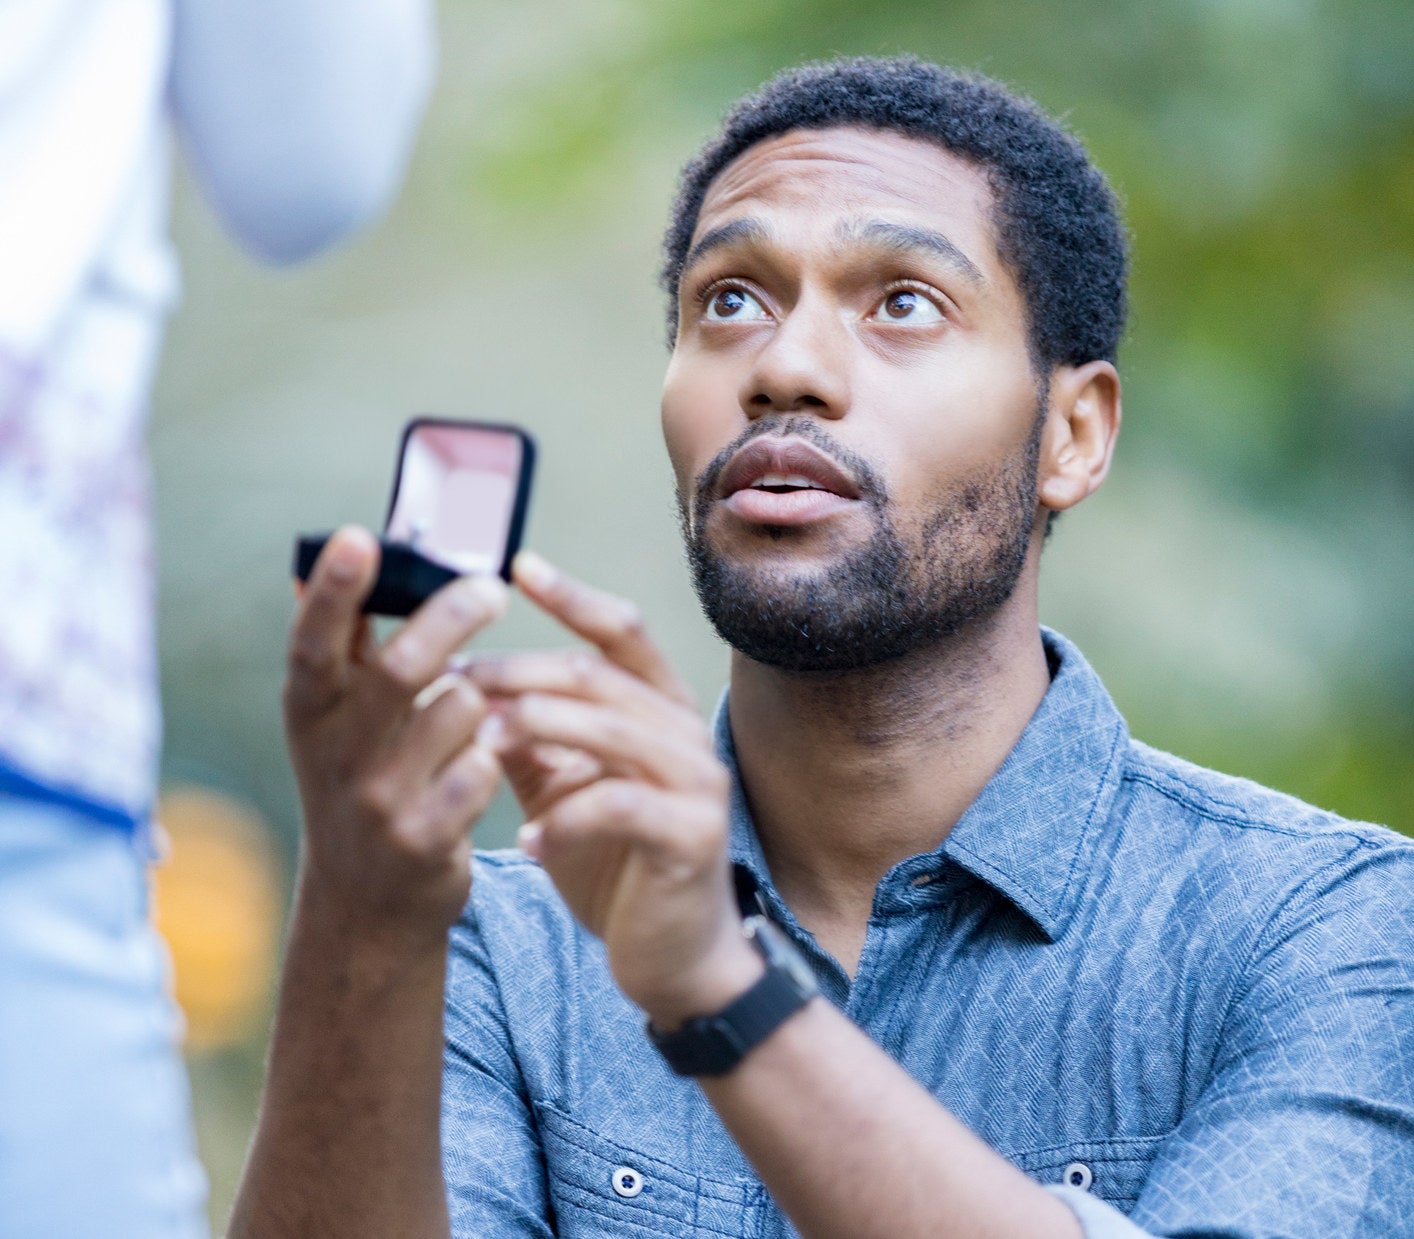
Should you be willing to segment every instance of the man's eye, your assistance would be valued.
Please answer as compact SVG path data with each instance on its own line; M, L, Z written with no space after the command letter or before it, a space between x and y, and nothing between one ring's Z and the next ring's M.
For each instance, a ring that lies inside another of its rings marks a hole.
M707 303L706 314L707 319L715 321L750 321L766 317L765 308L753 295L739 288L730 287L721 289L712 294Z
M920 292L904 289L889 293L880 304L872 317L879 321L905 321L913 323L925 323L942 321L943 316L937 305Z

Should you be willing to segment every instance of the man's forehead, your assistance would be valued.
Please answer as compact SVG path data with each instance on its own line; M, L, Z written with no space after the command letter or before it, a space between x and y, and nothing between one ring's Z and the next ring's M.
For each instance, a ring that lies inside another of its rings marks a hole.
M758 142L729 163L706 190L693 234L694 251L706 235L748 215L755 219L776 209L808 209L822 226L830 215L830 232L847 231L846 219L894 219L903 225L912 221L944 232L966 249L993 248L993 196L984 171L934 142L884 130L851 126L838 129L796 129Z
M772 136L748 148L722 170L706 190L694 235L719 225L725 216L762 203L827 207L861 216L900 211L906 214L946 215L957 221L967 219L990 234L992 194L983 170L931 141L890 131L853 126L828 129L800 129Z

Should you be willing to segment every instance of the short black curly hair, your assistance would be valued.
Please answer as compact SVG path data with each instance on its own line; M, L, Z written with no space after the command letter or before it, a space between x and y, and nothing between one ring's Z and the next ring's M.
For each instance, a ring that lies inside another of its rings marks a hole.
M864 57L812 63L783 72L729 110L720 131L683 170L665 238L661 282L668 295L669 342L676 334L678 285L704 197L716 176L748 148L787 131L851 126L890 131L932 142L982 168L993 190L999 255L1016 276L1028 313L1028 338L1033 365L1042 376L1056 366L1102 359L1114 362L1126 315L1127 240L1115 194L1077 139L1033 103L986 76L950 70L911 56L884 58Z

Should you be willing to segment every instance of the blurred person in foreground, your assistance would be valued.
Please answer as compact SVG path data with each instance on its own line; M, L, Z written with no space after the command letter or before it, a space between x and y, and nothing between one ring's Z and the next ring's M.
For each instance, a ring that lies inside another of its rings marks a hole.
M592 648L478 659L447 673L454 651L503 611L499 581L454 582L380 647L358 612L376 567L370 535L347 529L324 552L295 618L285 712L305 813L304 853L262 1118L233 1225L233 1236L787 1236L1396 1237L1414 1226L1414 844L1137 743L1077 648L1038 624L1037 579L1047 525L1102 484L1119 429L1126 244L1111 192L1073 138L997 84L905 60L844 62L787 73L738 107L684 175L666 245L673 345L661 407L691 568L707 616L733 649L728 693L707 728L629 606L524 553L515 566L519 589ZM466 828L484 809L503 770L527 813L520 851L470 856Z
M230 233L256 256L279 264L311 257L378 213L399 186L431 77L433 41L427 0L241 0L8 0L0 9L0 586L6 612L0 624L0 1235L183 1237L204 1232L204 1178L196 1159L164 952L146 917L146 869L159 739L148 486L143 427L163 323L176 295L176 269L167 238L170 127L174 124L198 181Z

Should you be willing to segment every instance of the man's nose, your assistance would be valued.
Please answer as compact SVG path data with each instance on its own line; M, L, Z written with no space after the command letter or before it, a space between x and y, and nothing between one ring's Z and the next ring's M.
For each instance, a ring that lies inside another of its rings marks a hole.
M849 403L849 340L847 327L834 307L802 300L788 312L767 337L756 354L740 391L741 408L753 420L771 413L806 412L833 419L843 417Z

